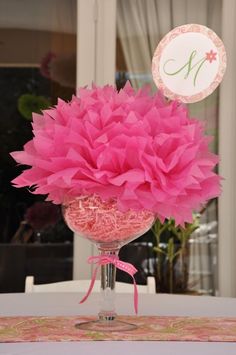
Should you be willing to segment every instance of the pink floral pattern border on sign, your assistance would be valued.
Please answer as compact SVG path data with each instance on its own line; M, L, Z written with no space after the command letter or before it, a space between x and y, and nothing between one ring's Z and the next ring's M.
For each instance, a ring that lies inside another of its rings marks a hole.
M152 61L152 73L154 81L159 89L164 93L164 95L170 99L176 99L182 102L187 103L191 103L200 101L211 94L215 90L222 80L226 69L226 64L227 62L225 48L223 43L219 37L210 29L204 26L197 24L188 24L174 28L172 31L171 31L161 40L156 49ZM179 95L171 91L164 83L161 77L159 70L159 65L161 56L164 49L173 39L180 35L188 32L192 32L199 33L203 34L212 40L218 50L219 60L219 68L218 72L210 86L201 92L197 93L198 94L188 96L184 95Z
M135 324L138 326L137 330L122 332L99 332L82 330L75 328L75 324L93 319L93 317L65 317L4 317L0 318L0 342L56 342L106 340L112 341L183 341L216 342L236 342L236 318L219 318L191 317L171 317L141 316L119 317L120 320Z

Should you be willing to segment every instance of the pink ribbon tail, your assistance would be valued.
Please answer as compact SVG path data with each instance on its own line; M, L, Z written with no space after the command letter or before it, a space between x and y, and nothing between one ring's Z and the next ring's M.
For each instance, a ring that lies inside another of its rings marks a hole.
M97 264L97 265L92 275L91 282L88 290L86 294L82 299L80 302L80 304L86 301L93 289L96 278L97 272L99 268L101 265L105 265L110 263L114 265L119 269L127 273L131 276L133 280L134 290L134 308L136 315L138 312L138 292L137 285L135 280L134 275L137 271L137 270L132 264L125 262L121 261L117 256L113 256L102 255L98 256L90 257L88 259L88 263L93 264Z
M134 277L131 278L133 278L134 292L134 306L135 314L139 313L138 312L138 291L136 282Z
M81 300L79 303L81 304L85 302L91 293L94 286L95 280L96 282L96 277L99 266L99 264L95 269L93 273L89 288L86 294Z

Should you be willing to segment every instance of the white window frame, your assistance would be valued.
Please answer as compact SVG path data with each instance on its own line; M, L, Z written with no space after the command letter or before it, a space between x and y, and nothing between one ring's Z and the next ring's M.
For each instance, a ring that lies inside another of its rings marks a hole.
M222 182L222 194L219 199L219 256L218 260L219 280L219 295L227 297L236 297L236 215L236 164L235 160L236 146L236 85L235 83L236 71L235 67L236 53L235 21L236 17L236 4L235 0L222 0L222 38L226 48L227 56L227 67L226 74L220 87L220 100L219 123L219 153L220 157L219 172L224 179Z
M77 87L89 86L93 83L99 85L114 84L115 76L116 41L116 0L77 0ZM73 279L87 279L91 277L92 270L92 266L87 264L87 258L92 255L96 254L95 246L90 242L76 235L74 236L74 251L73 274Z

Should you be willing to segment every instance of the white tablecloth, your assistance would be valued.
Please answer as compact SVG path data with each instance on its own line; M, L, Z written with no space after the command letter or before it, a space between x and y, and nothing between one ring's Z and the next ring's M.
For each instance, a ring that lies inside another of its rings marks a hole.
M164 355L236 355L236 343L184 342L122 342L79 342L57 343L14 343L0 344L0 355L26 355L30 354L39 355L63 355L67 354L74 355L91 355L95 354L108 355L117 355L123 353L129 355L153 354ZM79 301L82 295L74 293L38 293L33 294L0 294L0 316L35 315L96 315L99 309L99 294L92 294L85 304L79 305ZM139 315L165 315L188 316L225 316L236 317L236 299L196 296L163 295L139 295ZM129 314L133 315L133 299L131 294L119 294L116 301L117 307L117 313L121 315Z

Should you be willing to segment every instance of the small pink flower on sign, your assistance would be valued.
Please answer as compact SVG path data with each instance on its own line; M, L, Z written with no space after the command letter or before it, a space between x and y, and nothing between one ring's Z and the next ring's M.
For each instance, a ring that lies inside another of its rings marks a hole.
M217 53L215 52L212 51L214 50L210 50L210 52L206 52L206 60L208 60L211 64L212 62L212 61L216 60L216 57Z

